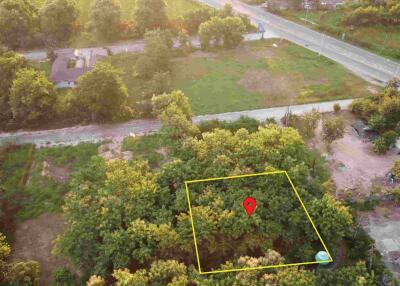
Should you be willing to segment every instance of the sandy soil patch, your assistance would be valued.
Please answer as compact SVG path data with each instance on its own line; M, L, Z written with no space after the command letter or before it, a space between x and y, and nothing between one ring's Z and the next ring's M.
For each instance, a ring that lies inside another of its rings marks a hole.
M112 141L104 144L99 147L98 150L99 156L103 157L106 161L118 159L128 160L128 161L132 160L133 156L131 151L122 151L122 142L118 141L116 142Z
M51 285L51 275L52 271L60 267L69 265L67 258L56 257L51 254L52 246L53 248L52 242L56 237L64 232L66 228L63 218L61 214L43 214L39 218L27 220L17 225L15 235L15 241L12 246L11 261L17 261L34 260L40 262L41 278L40 276L41 285Z
M372 152L372 142L367 142L357 136L350 124L357 119L348 112L342 112L340 116L346 119L346 128L344 138L338 140L332 143L330 152L328 153L326 146L322 139L322 124L319 125L316 131L316 137L311 140L308 145L318 150L322 153L327 155L327 162L332 174L332 178L336 184L337 190L336 194L338 198L350 197L354 199L362 199L370 195L372 189L372 184L383 180L389 171L394 160L400 159L400 157L394 149L383 155L378 155Z
M263 100L263 104L269 104L276 105L282 103L287 102L288 98L294 100L300 90L297 88L292 86L292 81L288 77L281 75L275 75L267 71L263 70L248 70L239 81L238 84L250 91L260 93L265 95Z
M235 50L235 58L239 61L245 63L246 63L250 60L259 59L263 59L272 58L276 56L273 50L265 48L261 49L257 49L247 45L239 45Z
M45 158L47 159L43 161L42 166L41 176L45 177L49 177L53 179L55 182L60 183L64 183L68 181L71 170L68 168L64 166L58 166L54 164L52 158Z

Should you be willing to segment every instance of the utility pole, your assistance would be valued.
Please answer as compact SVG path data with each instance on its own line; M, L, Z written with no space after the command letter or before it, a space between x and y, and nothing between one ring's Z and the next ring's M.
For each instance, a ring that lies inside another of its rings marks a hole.
M306 6L306 15L305 19L307 23L308 21L308 15L309 9L308 8L310 7Z
M400 76L399 74L400 70L400 64L397 64L397 67L395 72L394 75L395 79L397 76Z
M326 36L327 35L323 34L321 39L320 48L318 55L319 56L321 56L322 51L324 42Z

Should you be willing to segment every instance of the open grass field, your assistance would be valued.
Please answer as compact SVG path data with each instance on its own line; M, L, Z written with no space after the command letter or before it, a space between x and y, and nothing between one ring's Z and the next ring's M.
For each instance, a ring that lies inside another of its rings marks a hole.
M350 72L342 66L303 48L285 41L273 40L260 41L244 43L235 50L219 50L207 53L199 51L184 57L172 59L172 72L173 88L182 90L189 98L194 112L198 115L244 110L331 100L360 97L370 94L367 83ZM112 56L107 60L124 72L124 80L129 90L131 103L140 100L141 81L133 76L137 55L131 54Z
M175 19L192 10L196 9L201 6L194 0L165 0L168 8L168 14L171 19ZM80 8L80 20L82 24L87 23L89 17L90 11L90 7L94 0L76 0ZM122 16L123 20L128 20L132 18L132 13L134 5L135 0L119 0L121 6ZM34 0L38 7L42 7L41 6L46 0Z
M33 145L27 145L9 148L1 151L0 170L3 175L0 179L0 183L5 191L0 195L0 199L13 199L17 204L19 209L16 218L23 220L36 217L44 213L57 212L61 210L71 173L78 170L90 161L91 157L97 155L98 144L91 144L85 143L77 146L61 147L55 147L35 150Z
M349 42L368 49L380 55L394 59L400 60L400 30L399 26L387 26L379 25L367 27L357 27L353 29L342 24L341 20L343 11L340 9L333 11L314 11L307 13L304 11L280 11L279 15L314 29L323 31L342 39L344 34L344 39ZM314 23L307 22L303 19L306 19Z

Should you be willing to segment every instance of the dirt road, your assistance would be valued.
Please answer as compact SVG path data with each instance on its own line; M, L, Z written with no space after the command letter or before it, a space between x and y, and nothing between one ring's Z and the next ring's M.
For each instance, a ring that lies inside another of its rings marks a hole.
M159 130L160 126L159 121L152 119L146 120L134 120L122 123L112 124L95 125L79 126L53 130L33 131L22 131L10 133L0 133L0 146L8 144L21 144L32 143L38 146L75 145L81 142L97 142L105 140L121 140L132 133L139 134L145 134ZM339 103L344 111L353 100L343 100L309 104L262 109L218 114L197 116L192 120L197 124L202 121L206 121L215 119L229 121L233 121L238 119L242 116L247 116L262 121L268 118L274 118L279 121L286 113L288 109L295 114L301 114L314 108L324 112L332 111L334 104Z

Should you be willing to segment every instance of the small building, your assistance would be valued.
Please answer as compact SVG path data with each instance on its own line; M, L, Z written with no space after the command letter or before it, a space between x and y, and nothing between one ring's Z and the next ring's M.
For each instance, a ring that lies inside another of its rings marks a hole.
M88 49L76 50L70 49L60 50L56 52L56 58L52 66L50 78L55 84L56 88L74 88L79 77L91 70L92 70L97 61L108 56L108 50L101 48L94 48L92 49Z

